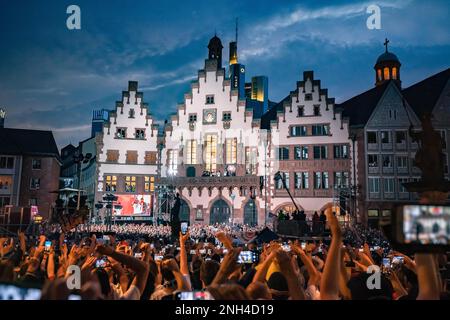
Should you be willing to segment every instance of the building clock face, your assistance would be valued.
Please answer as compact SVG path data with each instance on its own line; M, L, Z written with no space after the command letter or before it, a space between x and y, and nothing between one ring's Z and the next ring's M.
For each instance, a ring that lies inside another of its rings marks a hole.
M203 123L206 124L215 124L216 122L216 113L217 115L216 109L205 109L203 112Z

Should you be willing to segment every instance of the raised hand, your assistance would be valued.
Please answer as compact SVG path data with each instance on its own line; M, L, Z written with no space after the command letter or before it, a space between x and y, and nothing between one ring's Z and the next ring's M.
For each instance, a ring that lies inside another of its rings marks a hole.
M187 233L183 235L181 232L179 233L180 245L185 245L186 241L190 238L190 235L189 230Z
M238 267L237 260L238 257L241 251L241 248L233 248L228 250L230 251L225 256L220 266L220 268L213 281L213 284L220 284L224 282L236 269Z
M168 259L164 261L163 260L162 266L173 272L180 272L179 267L175 259Z
M337 238L342 239L342 231L340 227L339 222L336 216L329 210L325 211L325 213L327 219L328 225L329 225L332 236Z
M109 256L113 254L114 253L114 249L112 247L103 245L97 245L96 250L96 252L100 253L101 255L105 255Z

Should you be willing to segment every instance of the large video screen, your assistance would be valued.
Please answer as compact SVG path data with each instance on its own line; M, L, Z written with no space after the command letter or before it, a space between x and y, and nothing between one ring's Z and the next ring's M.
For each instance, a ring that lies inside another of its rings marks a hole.
M151 208L152 204L151 199L151 195L117 195L118 199L114 206L113 214L116 215L151 215ZM118 207L120 204L121 208Z

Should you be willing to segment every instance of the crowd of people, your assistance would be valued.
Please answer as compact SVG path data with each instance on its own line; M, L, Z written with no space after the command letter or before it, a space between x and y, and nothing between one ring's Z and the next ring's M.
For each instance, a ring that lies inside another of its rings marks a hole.
M387 245L383 236L377 231L357 227L350 230L343 230L334 213L326 213L326 222L332 237L314 241L280 239L264 242L253 241L237 244L235 238L246 231L259 232L259 227L216 225L210 226L192 225L185 234L180 232L178 241L173 242L170 237L170 226L132 225L114 225L110 233L104 225L79 226L77 230L66 234L55 228L36 238L20 233L15 237L0 238L0 282L22 287L42 287L41 299L64 300L73 297L90 300L163 300L186 299L243 300L291 300L446 299L446 274L441 271L447 262L445 254L421 254L409 255L394 251ZM68 284L74 275L73 266L80 267L80 288L71 288ZM379 271L379 286L371 287L367 283L374 269Z

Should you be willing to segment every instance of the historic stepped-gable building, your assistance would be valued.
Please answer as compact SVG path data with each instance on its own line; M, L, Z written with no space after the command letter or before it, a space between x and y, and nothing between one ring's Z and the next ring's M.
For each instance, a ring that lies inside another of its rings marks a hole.
M349 132L348 121L343 120L340 111L335 108L334 99L328 97L328 89L322 89L320 81L315 79L312 71L304 72L302 81L297 82L297 88L292 92L276 106L263 116L263 127L269 129L271 133L270 148L270 207L272 212L277 213L281 210L291 212L295 209L281 180L274 177L275 173L279 171L284 178L299 208L309 214L332 207L336 212L340 210L337 202L342 191L350 186L351 178L351 160L353 153Z
M237 223L264 224L264 204L261 199L260 178L264 169L260 158L265 149L261 141L260 119L254 119L254 110L246 106L246 101L243 95L243 84L235 82L245 81L243 76L235 77L232 84L222 65L222 43L218 37L214 36L208 45L209 53L203 69L198 71L198 80L192 83L190 92L185 95L183 103L178 106L178 111L165 126L165 147L162 153L162 183L175 186L182 199L181 219L196 223L212 224L233 221ZM232 43L232 48L236 54L230 60L231 70L236 69L237 59L236 43ZM239 70L244 70L242 65Z
M417 194L407 192L403 183L420 180L421 172L415 165L415 155L419 145L414 142L409 133L410 127L417 132L421 130L420 118L427 113L432 113L434 129L439 130L444 141L444 169L448 180L448 138L450 123L449 113L450 69L445 70L403 90L401 86L400 69L401 64L396 55L388 50L386 41L386 51L379 56L374 67L376 80L375 87L340 104L345 118L349 119L351 135L357 144L357 213L359 222L366 223L376 227L381 220L389 220L397 203L416 202L418 198Z
M143 100L143 93L138 91L138 83L134 81L129 81L128 90L123 92L121 101L116 102L115 110L110 111L109 120L103 127L103 133L97 138L98 176L96 195L96 201L102 200L102 196L106 193L113 193L118 196L118 205L114 209L114 215L149 215L152 211L154 200L154 186L157 173L157 142L158 128L149 112L149 106Z

